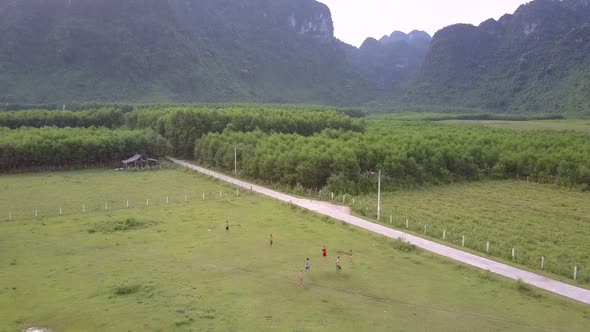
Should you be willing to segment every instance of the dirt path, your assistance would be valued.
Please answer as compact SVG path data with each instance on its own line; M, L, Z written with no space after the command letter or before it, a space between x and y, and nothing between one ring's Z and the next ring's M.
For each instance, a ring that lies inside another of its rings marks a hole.
M456 249L406 233L377 224L368 221L351 215L349 208L336 205L325 202L299 198L275 191L253 184L242 181L177 159L169 158L173 162L199 172L222 180L232 184L285 202L289 202L300 207L310 210L390 238L396 239L403 238L410 243L426 250L452 259L476 267L516 280L521 279L527 283L539 288L579 301L590 305L590 290L585 289L552 279L508 265Z

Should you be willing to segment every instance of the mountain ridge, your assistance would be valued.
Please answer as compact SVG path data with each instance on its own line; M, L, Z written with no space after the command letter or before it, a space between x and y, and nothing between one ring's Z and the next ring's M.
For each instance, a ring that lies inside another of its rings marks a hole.
M590 2L586 0L535 0L518 8L513 15L505 15L497 21L491 19L483 22L478 26L463 24L452 25L437 32L433 38L430 49L418 73L405 92L404 98L406 102L419 101L427 103L441 103L515 112L584 112L590 109L589 81L590 73Z
M369 37L357 48L336 39L330 8L315 0L137 0L123 2L116 0L13 0L0 2L0 103L143 102L228 102L307 103L342 105L371 105L404 104L456 106L514 113L531 112L581 113L590 111L590 0L535 0L496 20L490 18L478 25L455 24L440 30L432 37L423 31L393 32L378 39Z

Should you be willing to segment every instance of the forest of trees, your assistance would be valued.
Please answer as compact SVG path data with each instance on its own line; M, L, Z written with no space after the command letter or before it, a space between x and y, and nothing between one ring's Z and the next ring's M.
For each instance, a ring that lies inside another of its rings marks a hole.
M297 110L251 106L221 109L199 108L188 108L142 109L133 111L127 115L127 122L130 128L151 128L170 141L173 147L172 153L177 156L190 157L193 153L195 140L209 133L220 133L227 129L231 131L246 132L257 130L269 133L295 133L300 135L307 136L318 133L327 128L341 129L360 132L364 130L365 124L363 120L353 119L344 113L333 110L317 110L310 108L303 110Z
M43 128L24 128L16 129L0 128L0 170L6 171L20 169L56 167L105 166L112 166L117 163L135 153L156 157L166 156L170 149L170 145L166 140L152 130L139 130L96 128L65 128L45 127Z
M96 109L83 111L60 111L38 110L10 111L0 112L0 126L9 128L32 127L40 128L47 126L53 126L61 128L70 127L98 127L117 128L125 125L125 115L121 109L111 108L100 108Z
M426 121L355 120L352 116L364 116L361 111L308 106L289 106L228 105L221 107L202 106L180 107L157 106L137 107L129 113L116 106L78 111L55 111L33 110L14 112L6 111L0 114L0 143L1 170L50 166L110 165L135 153L143 153L158 157L168 154L188 158L194 157L200 163L228 170L233 169L233 150L237 145L240 174L267 182L315 189L328 188L332 191L353 194L375 190L376 172L382 170L385 189L491 178L527 178L539 182L554 182L562 185L590 190L590 135L585 133L539 131L531 132L474 127L453 126Z
M318 133L327 128L335 128L349 131L362 132L365 128L364 120L351 118L365 116L362 111L354 109L342 110L324 106L272 105L210 105L179 107L160 105L137 106L113 105L95 108L91 105L80 105L78 111L40 110L0 111L0 152L2 157L0 169L7 170L20 168L24 169L47 166L108 165L135 153L145 153L155 156L164 156L167 152L174 156L191 157L197 139L208 133L220 133L226 130L242 132L260 131L268 133L295 133L306 136Z
M530 132L473 127L452 126L429 123L396 123L384 122L373 122L365 133L330 129L309 137L294 134L266 133L259 131L241 133L227 130L220 134L208 134L196 142L194 157L200 163L228 170L233 169L233 146L238 147L239 171L242 175L267 182L318 189L328 186L329 190L341 193L356 194L375 190L375 172L382 170L384 187L393 190L397 188L489 178L527 178L539 182L555 182L561 185L590 190L590 135L584 133Z

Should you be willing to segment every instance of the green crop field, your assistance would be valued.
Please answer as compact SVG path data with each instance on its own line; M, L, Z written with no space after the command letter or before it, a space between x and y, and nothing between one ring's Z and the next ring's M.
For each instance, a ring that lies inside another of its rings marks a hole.
M552 185L536 184L523 181L482 181L390 193L384 193L382 200L383 222L389 224L391 214L396 227L405 229L405 219L409 217L409 229L424 235L424 225L426 225L426 236L442 239L445 230L447 241L461 246L463 234L466 239L466 247L482 252L486 252L486 243L490 242L490 255L522 264L534 269L541 270L541 257L545 257L545 271L572 279L575 265L579 266L578 282L587 286L590 282L590 244L587 240L590 236L590 193L570 190ZM352 208L358 213L375 218L376 197L357 197L357 204ZM515 256L512 260L512 248L515 248Z
M392 241L263 197L246 193L236 196L233 188L185 171L166 170L153 172L121 173L106 171L84 171L2 176L0 180L0 210L28 208L34 203L47 209L60 203L77 207L84 202L96 202L99 207L86 213L69 209L61 216L54 213L0 222L0 331L16 331L33 326L48 327L55 331L172 331L207 330L238 331L284 330L295 331L328 330L339 331L392 330L485 331L586 330L590 323L590 310L587 306L423 252L399 241ZM156 203L105 210L99 205L107 198L112 204L124 200L141 201L149 194ZM297 288L297 272L303 268L306 256L311 259L312 271L305 273L304 288ZM353 258L343 257L343 272L335 273L335 255L344 255L351 248L354 252ZM185 203L181 197L185 191L208 194L207 198L192 197ZM325 244L328 249L328 261L322 261L320 249ZM167 204L163 200L165 194L175 198ZM231 223L230 232L224 230L226 219ZM272 232L275 244L269 248L269 237Z
M590 133L590 120L586 119L567 119L565 120L542 120L520 121L510 121L488 120L451 120L443 121L443 123L466 125L476 125L495 128L501 128L521 130L540 130L563 131L576 131Z

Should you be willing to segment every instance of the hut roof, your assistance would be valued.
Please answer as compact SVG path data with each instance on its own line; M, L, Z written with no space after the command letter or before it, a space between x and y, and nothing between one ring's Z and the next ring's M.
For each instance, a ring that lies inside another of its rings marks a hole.
M138 161L142 159L142 155L138 154L137 154L132 157L126 160L124 160L121 162L125 164L132 163Z

